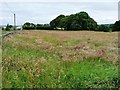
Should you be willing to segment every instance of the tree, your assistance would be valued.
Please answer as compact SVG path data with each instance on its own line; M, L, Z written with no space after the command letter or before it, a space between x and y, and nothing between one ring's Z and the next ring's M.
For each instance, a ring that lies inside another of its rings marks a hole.
M41 24L37 24L36 27L36 29L42 29L43 27L43 25Z
M88 22L87 30L96 30L98 25L97 24L97 23L94 19L90 18L89 17Z
M120 31L120 20L118 21L116 21L113 26L113 31Z
M60 27L60 20L66 16L63 15L59 15L59 16L50 22L51 27L57 29L55 28Z
M68 16L67 16L63 18L61 18L59 25L60 28L64 28L66 31L68 27L67 28Z
M5 29L6 31L10 31L13 27L12 25L7 24L6 28Z
M99 25L98 27L98 31L110 32L111 30L108 26L104 25Z
M36 29L41 30L49 30L54 29L48 24L37 24L36 27Z
M24 28L22 29L27 29L27 30L31 29L35 29L36 27L36 25L32 23L26 22L22 27Z
M81 23L79 23L79 21L78 17L74 16L76 15L71 15L68 17L67 26L67 30L80 30L81 28Z
M56 18L50 22L51 27L56 28L56 27L63 28L67 30L96 30L97 26L97 22L96 24L95 20L92 19L88 14L89 13L83 12L78 12L80 13L73 14L68 16L60 15Z

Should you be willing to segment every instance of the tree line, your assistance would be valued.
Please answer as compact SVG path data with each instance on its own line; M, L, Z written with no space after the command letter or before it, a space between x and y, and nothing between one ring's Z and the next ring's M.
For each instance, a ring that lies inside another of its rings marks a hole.
M21 27L24 29L28 30L32 29L45 30L52 30L53 28L49 25L51 24L36 24L27 22Z
M102 31L106 32L115 31L120 31L120 21L117 21L113 24L106 24L98 25L96 21L87 14L89 13L87 13L83 11L84 12L80 12L78 13L65 16L66 15L60 15L54 19L48 24L36 24L27 22L22 26L24 30L25 29L29 30L31 29L46 30L54 30L58 29L65 30L87 30L92 31L90 30L95 31Z

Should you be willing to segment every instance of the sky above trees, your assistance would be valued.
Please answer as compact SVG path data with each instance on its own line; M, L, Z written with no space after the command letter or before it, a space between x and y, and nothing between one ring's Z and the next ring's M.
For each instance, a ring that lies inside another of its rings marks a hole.
M8 2L75 2L75 0L6 0ZM76 0L76 2L118 2L120 0ZM0 2L4 2L5 0L1 0Z
M56 0L59 2L57 2L54 0L45 0L43 1L39 0L39 2L36 0L29 0L29 2L25 1L26 2L22 1L21 2L16 0L7 0L6 2L2 1L0 5L1 10L0 11L0 20L0 25L10 23L8 24L13 24L13 13L17 14L16 15L17 23L17 25L20 25L26 22L39 23L48 23L56 17L61 14L68 15L76 13L83 11L87 12L90 16L96 20L98 24L111 23L116 23L114 22L118 20L118 0L105 0L107 1L99 0L92 0L92 2L91 2L87 0L82 1L78 0L76 2L72 0L67 0L61 1L63 0Z

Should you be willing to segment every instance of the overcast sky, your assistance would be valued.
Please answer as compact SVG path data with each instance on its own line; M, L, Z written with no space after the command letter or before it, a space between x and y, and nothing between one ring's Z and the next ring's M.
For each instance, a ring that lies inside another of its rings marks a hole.
M26 22L39 23L48 23L53 19L59 15L61 14L68 15L77 13L82 11L86 11L90 16L91 17L95 19L95 22L96 20L98 24L102 24L113 23L118 20L118 1L120 0L88 0L77 0L75 3L75 0L43 0L45 1L38 0L34 0L34 3L33 0L29 0L29 3L28 0L23 0L19 1L15 0L8 0L4 1L5 0L1 1L0 8L0 25L6 25L7 23L12 24L13 24L13 13L17 14L16 15L17 26L18 25L20 25Z

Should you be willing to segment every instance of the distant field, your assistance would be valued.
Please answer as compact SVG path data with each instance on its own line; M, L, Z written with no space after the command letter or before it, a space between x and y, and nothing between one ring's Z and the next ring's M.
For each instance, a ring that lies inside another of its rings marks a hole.
M2 77L2 83L4 88L11 88L9 87L16 88L34 88L81 88L116 88L118 87L120 83L120 79L118 76L118 63L117 65L118 57L118 33L116 32L104 32L82 31L47 31L43 30L39 31L35 30L27 30L25 31L21 31L21 33L8 36L3 39L2 50L3 48L2 55L3 70Z

